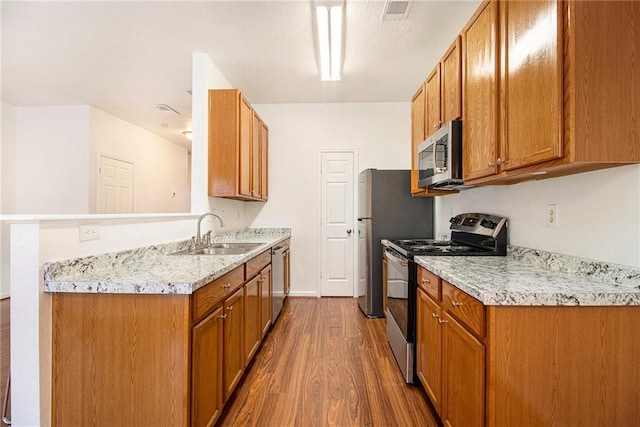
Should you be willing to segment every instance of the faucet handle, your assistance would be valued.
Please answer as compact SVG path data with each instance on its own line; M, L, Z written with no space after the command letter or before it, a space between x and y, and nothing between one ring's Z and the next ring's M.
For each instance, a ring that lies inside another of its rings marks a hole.
M191 239L189 246L189 250L191 251L195 250L196 246L196 236L192 236Z
M203 241L202 243L207 246L209 246L211 242L211 236L212 232L210 231L207 231L203 237Z

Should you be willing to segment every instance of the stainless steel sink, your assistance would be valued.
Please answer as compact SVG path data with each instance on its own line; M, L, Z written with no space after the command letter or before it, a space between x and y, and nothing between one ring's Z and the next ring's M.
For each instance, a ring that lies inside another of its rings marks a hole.
M188 249L172 253L169 255L235 255L244 254L263 244L264 243L212 243L210 246L195 250L190 250Z

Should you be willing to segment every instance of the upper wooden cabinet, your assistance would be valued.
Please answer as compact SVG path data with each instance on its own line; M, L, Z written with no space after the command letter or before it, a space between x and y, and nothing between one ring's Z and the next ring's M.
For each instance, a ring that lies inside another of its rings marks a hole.
M462 79L461 56L461 38L457 37L455 41L446 52L440 61L429 75L425 83L426 91L425 132L427 137L440 127L444 123L450 120L458 119L462 116L461 105L461 89Z
M267 173L268 151L268 128L238 89L209 90L209 148L208 160L209 196L256 201L266 201L268 196L268 177Z
M462 32L463 56L463 176L466 184L507 183L565 175L623 164L640 162L640 135L635 127L640 109L640 87L628 84L640 73L638 62L631 59L640 56L640 47L629 28L637 28L640 2L524 1L491 1L483 3Z

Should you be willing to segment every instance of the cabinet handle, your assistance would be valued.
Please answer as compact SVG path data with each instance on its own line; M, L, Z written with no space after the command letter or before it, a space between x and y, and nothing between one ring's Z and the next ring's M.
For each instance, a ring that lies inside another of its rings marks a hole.
M220 316L221 319L226 319L227 317L227 315L225 314L221 315Z
M503 159L499 158L498 158L496 162L497 165L502 165L504 163Z
M438 322L441 324L448 323L448 321L444 319L438 319Z
M463 304L464 303L460 302L453 301L451 302L452 306L456 307L463 306Z

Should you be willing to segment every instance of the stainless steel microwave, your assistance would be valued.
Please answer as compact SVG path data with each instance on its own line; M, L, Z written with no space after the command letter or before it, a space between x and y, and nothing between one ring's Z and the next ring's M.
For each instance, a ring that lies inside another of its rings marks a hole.
M459 120L454 120L446 123L431 135L422 143L418 147L417 153L418 163L418 185L421 187L429 187L441 189L455 189L463 187L462 174L462 122Z

